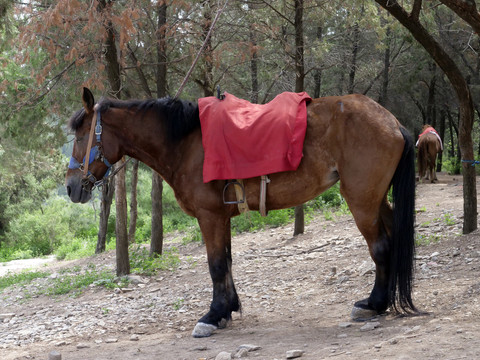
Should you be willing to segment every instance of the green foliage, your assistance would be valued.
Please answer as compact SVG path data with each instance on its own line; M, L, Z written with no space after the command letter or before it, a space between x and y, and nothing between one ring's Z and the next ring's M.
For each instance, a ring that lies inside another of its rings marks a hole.
M0 276L0 291L8 287L13 285L17 285L17 286L29 283L33 280L39 278L44 278L50 275L50 272L36 271L25 271L18 273L10 273L10 272L3 276Z
M181 298L177 299L177 300L173 302L172 307L177 311L181 309L184 303L185 299Z
M51 283L46 288L42 290L42 293L52 296L53 295L61 295L69 293L74 291L74 295L80 293L82 289L93 283L94 281L98 280L99 276L102 278L109 275L113 280L113 273L109 272L105 272L101 275L94 269L92 270L88 270L81 274L74 273L70 274L65 273L56 278L52 279Z
M442 238L442 235L432 234L424 234L417 232L415 238L416 236L415 242L416 246L424 246L439 242Z
M164 251L162 255L158 256L150 256L148 249L144 246L138 245L132 245L129 250L130 258L130 264L131 272L144 275L152 275L156 274L158 270L173 270L177 268L180 262L178 254L176 254L177 250L175 247Z
M251 212L245 213L232 219L231 226L233 235L249 231L255 231L263 229L268 226L273 227L277 227L286 224L294 219L294 209L285 209L281 210L274 210L269 212L267 217L262 217L259 212Z
M445 215L444 213L443 219L446 225L451 226L451 225L455 225L456 222L451 213L446 213Z
M55 256L59 260L70 260L82 258L90 256L95 253L97 242L97 235L93 235L89 237L75 237L68 241L63 241L54 251ZM106 246L106 251L115 249L115 241L107 241Z
M78 273L79 269L77 268L68 269L50 282L48 286L40 291L41 294L45 294L50 296L54 296L72 293L73 296L77 296L82 293L84 289L93 284L110 288L114 287L115 274L111 270L105 269L97 269L95 265L91 265L84 271Z
M460 161L456 158L450 158L448 159L444 159L442 162L442 167L448 174L452 175L456 175L461 173L461 165Z
M44 204L43 208L30 212L26 212L11 221L9 229L4 236L4 240L0 245L0 255L4 261L19 258L24 258L47 255L57 252L60 258L67 258L67 253L74 249L78 251L82 250L84 255L90 249L94 249L96 242L97 224L93 208L74 204L64 197L54 196Z

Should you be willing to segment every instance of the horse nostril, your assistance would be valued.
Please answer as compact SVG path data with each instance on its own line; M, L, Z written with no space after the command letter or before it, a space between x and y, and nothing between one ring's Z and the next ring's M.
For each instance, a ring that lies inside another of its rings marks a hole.
M71 192L71 187L69 186L65 187L67 188L67 193L70 198Z

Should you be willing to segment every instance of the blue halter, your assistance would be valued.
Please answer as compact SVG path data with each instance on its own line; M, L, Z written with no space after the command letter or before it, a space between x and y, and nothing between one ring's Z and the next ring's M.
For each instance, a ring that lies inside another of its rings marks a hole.
M104 178L108 177L112 165L106 158L103 154L101 150L101 136L102 132L101 117L101 113L97 111L95 131L96 138L97 144L91 148L89 157L89 161L88 165L92 164L95 160L99 160L103 162L107 167L107 171L104 176L102 180L97 180L93 174L89 170L85 180L88 180L83 184L85 188L89 181L93 184L92 190L96 187L103 184L106 179ZM74 170L79 169L83 171L85 165L86 155L83 159L82 163L72 156L69 163L68 168Z

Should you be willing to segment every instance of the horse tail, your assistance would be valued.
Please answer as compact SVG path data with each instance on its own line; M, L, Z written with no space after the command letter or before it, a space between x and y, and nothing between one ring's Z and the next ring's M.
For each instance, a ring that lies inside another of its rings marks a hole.
M393 219L392 246L390 254L389 302L398 312L398 307L407 313L418 311L413 304L411 294L412 293L415 249L414 226L415 194L415 167L414 162L415 158L414 143L413 139L409 133L405 128L401 127L400 130L404 138L405 143L402 155L392 180L393 210Z

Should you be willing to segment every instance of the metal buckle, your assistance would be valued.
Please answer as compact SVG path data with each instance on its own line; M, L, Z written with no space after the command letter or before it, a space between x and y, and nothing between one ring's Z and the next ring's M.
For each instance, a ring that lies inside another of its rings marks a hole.
M102 131L103 129L101 124L97 124L95 127L95 135L101 135L102 133Z

